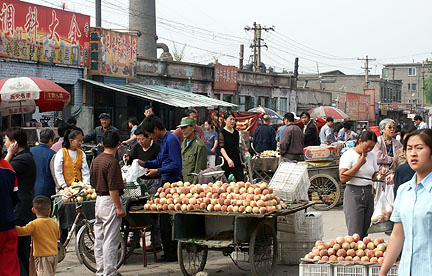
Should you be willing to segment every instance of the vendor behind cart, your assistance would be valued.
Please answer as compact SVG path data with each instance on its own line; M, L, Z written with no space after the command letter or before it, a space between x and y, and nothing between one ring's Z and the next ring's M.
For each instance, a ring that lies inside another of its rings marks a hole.
M127 165L131 165L133 160L138 159L141 164L146 161L155 160L160 152L160 144L154 142L143 130L139 128L135 132L137 143L132 149L129 154L125 154L122 159L126 159ZM144 175L142 178L147 187L149 194L154 195L157 191L157 190L161 185L161 180L160 175L158 175L151 177Z
M153 177L157 175L161 176L162 183L169 182L175 182L181 180L182 172L182 160L180 143L176 136L166 130L164 124L158 117L153 116L149 116L143 121L142 128L149 136L152 140L161 140L161 150L156 159L151 161L139 162L140 165L148 169L146 176ZM177 242L172 239L172 235L171 216L167 214L162 214L160 217L160 225L164 254L159 260L167 262L172 262L177 261Z

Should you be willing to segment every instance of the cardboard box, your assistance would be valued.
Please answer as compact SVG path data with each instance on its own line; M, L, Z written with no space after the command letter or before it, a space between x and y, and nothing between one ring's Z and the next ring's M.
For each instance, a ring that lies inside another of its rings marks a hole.
M333 160L339 158L339 154L338 147L334 146L312 146L304 148L304 152L305 160L308 161L328 161Z
M337 160L333 160L327 161L329 160L323 161L310 161L304 162L307 164L308 168L316 168L330 166L338 166L339 164L339 159L335 159Z

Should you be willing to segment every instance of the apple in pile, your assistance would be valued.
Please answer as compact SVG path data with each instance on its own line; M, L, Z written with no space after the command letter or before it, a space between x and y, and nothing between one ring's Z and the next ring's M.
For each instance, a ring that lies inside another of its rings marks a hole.
M184 182L166 183L158 189L155 200L149 200L144 206L144 210L166 210L183 211L206 210L210 212L226 212L263 214L286 208L286 204L281 201L273 192L272 188L268 187L267 183L263 182L256 184L252 184L248 182L239 182L223 183L219 180L214 183L192 185L188 182Z
M325 243L322 241L316 241L315 246L310 253L305 256L305 259L308 259L322 261L341 261L360 262L383 263L387 245L382 238L377 238L373 240L366 236L362 241L357 233L352 236L339 237L330 241L331 242Z
M77 182L72 182L71 186L70 187L66 187L63 189L59 190L57 194L60 194L65 195L61 198L66 202L79 202L86 201L95 200L97 196L96 192L91 185L84 184L83 182L79 181ZM67 199L67 197L68 197L77 192L78 192L79 188L70 188L74 186L81 186L82 188L80 195L75 198Z

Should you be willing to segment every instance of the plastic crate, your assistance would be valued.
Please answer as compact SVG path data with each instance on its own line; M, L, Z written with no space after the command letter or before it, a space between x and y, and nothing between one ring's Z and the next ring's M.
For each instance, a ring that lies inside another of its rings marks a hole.
M133 198L145 196L144 195L148 192L146 184L142 182L142 180L138 178L137 180L138 184L138 185L134 183L125 183L124 192L124 196Z
M310 184L309 178L307 170L307 164L301 163L281 162L279 166L271 180L269 185L274 191L276 195L280 197L283 201L288 202L293 202L304 199L308 200L308 191Z
M299 276L333 276L333 269L331 265L329 264L305 264L301 263L299 266Z
M306 242L298 241L296 242L278 242L279 258L279 263L282 264L291 265L295 265L299 264L301 258L303 258L306 254L310 252L315 244L314 242Z
M333 276L368 276L368 268L367 266L359 265L349 265L345 266L341 265L336 265L338 266L334 266L334 272Z
M369 267L369 276L379 276L380 268L381 270L381 265L372 265L370 266ZM398 276L398 265L394 265L387 274L387 276Z
M291 214L283 216L279 216L277 222L277 230L283 232L294 233L298 232L301 228L302 224L305 223L305 212L303 211L299 211L292 214Z

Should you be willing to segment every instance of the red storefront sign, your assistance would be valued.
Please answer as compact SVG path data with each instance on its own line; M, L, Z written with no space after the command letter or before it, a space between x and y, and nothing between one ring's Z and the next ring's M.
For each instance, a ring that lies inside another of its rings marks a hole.
M14 0L0 1L0 56L5 57L36 61L48 63L82 66L88 66L89 62L89 44L90 16L80 14L20 1Z
M212 87L216 90L222 90L235 91L237 90L237 86L238 68L234 66L229 66L217 65L218 64L214 65L214 87Z
M136 77L137 65L137 35L125 33L99 28L91 28L90 42L91 46L91 53L90 72L94 75L102 75L126 78L132 78Z

